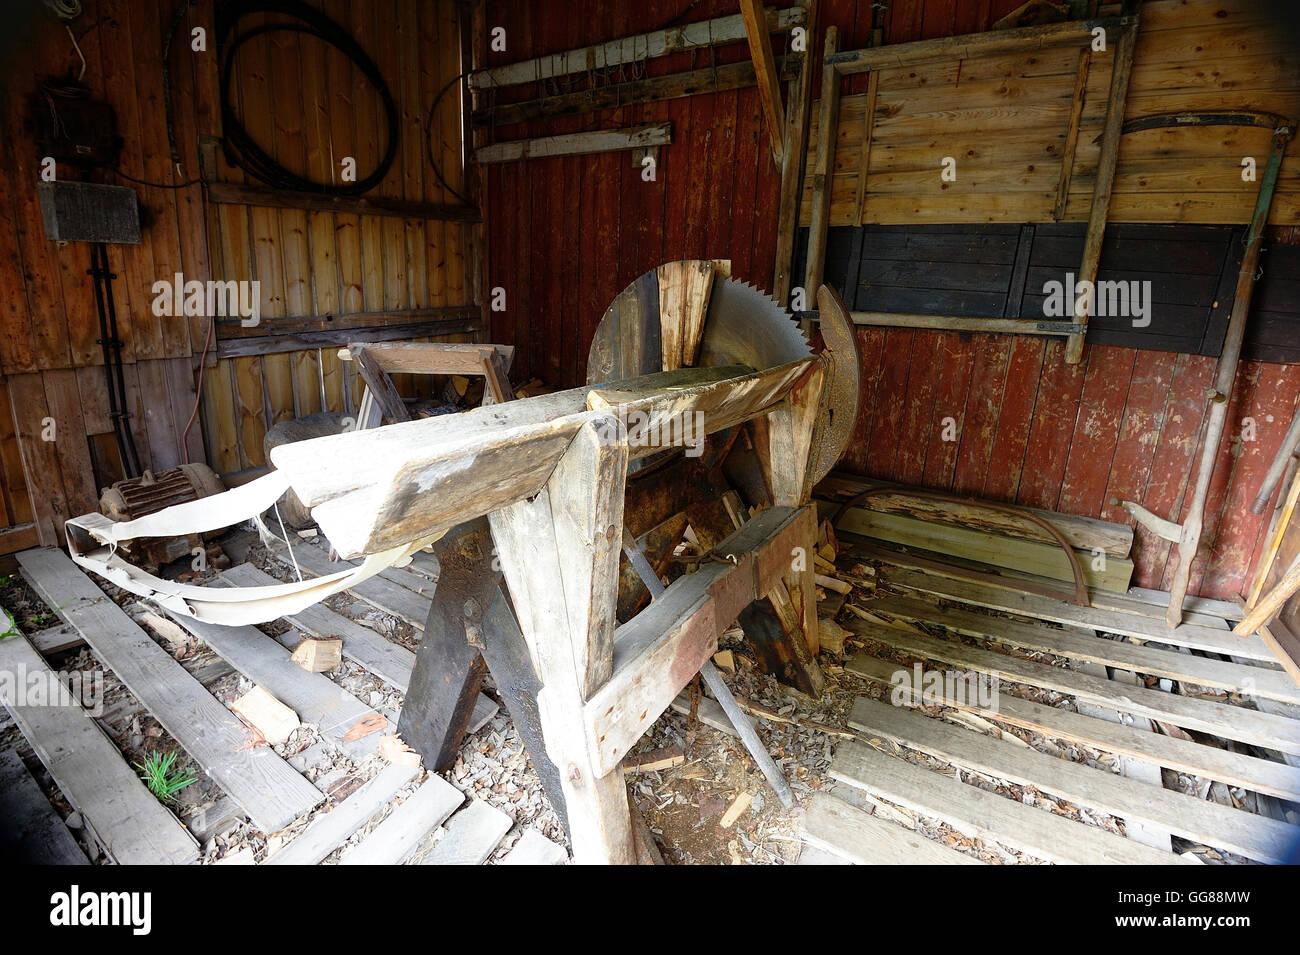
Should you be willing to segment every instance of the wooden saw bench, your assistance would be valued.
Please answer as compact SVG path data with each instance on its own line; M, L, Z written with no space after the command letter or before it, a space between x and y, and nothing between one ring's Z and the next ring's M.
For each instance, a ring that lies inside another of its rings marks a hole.
M272 456L335 547L345 557L379 551L448 528L438 547L441 573L400 729L408 744L435 738L441 751L459 739L461 712L471 706L485 667L491 669L554 800L558 791L578 861L628 863L635 858L629 808L619 762L716 651L719 634L756 601L780 587L797 596L802 630L815 630L812 560L816 521L810 498L809 454L822 381L822 359L808 358L758 372L744 367L688 368L478 408L464 413L283 445ZM769 439L763 453L774 504L747 520L713 549L721 559L703 562L624 623L618 620L619 586L629 462L665 453L688 415L708 435L765 417Z

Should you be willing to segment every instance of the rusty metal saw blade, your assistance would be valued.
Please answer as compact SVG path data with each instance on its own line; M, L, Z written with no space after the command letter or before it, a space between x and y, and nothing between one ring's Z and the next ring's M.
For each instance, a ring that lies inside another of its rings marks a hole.
M742 364L760 370L809 357L813 354L809 343L791 314L757 287L720 276L714 279L697 364L704 366Z

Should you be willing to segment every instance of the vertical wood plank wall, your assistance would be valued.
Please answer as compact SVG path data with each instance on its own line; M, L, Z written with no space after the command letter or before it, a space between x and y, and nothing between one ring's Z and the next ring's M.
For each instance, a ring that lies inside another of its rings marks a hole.
M1177 502L1186 498L1214 358L1091 345L1082 365L1066 366L1061 343L1032 338L906 330L862 329L863 395L855 439L842 466L860 473L1118 521L1128 517L1110 498L1133 498L1161 515L1177 516ZM758 93L750 88L495 130L501 140L671 120L674 142L660 151L657 183L643 183L628 154L541 160L493 166L487 171L488 285L506 290L506 311L492 314L491 338L517 345L516 369L562 386L584 381L586 349L605 308L634 277L664 261L682 258L731 258L735 276L771 288L780 177L767 149ZM1261 544L1265 519L1249 513L1249 504L1300 398L1300 366L1249 361L1240 372L1205 520L1208 541L1192 573L1192 592L1226 598L1240 591ZM610 5L588 0L489 1L485 24L506 28L509 49L488 54L491 66L663 27L686 8L682 0ZM881 20L886 44L978 32L1020 5L1019 0L894 0ZM842 50L869 43L873 4L867 0L822 0L821 22L840 29ZM1164 588L1172 569L1168 545L1139 528L1134 552L1136 584ZM736 61L749 55L743 43L717 53L676 54L650 65L650 76ZM703 0L687 14L690 20L736 13L734 2ZM1271 243L1300 242L1294 229L1272 229ZM845 95L865 93L866 77L846 80ZM957 422L958 441L940 439L947 416ZM1255 441L1241 440L1245 417L1257 422ZM785 53L787 39L776 37L776 54Z
M273 334L276 318L471 304L466 264L473 227L458 223L208 204L199 185L176 189L140 185L100 173L91 179L128 185L137 192L144 222L141 246L108 245L135 438L145 469L205 460L224 475L262 466L264 429L277 421L323 409L355 409L361 385L330 347L215 361L217 335L209 340L206 318L154 317L152 284L182 271L186 279L259 280L264 330ZM99 488L123 475L109 415L87 243L51 243L44 236L36 194L39 159L28 120L29 100L46 77L76 78L81 65L67 32L36 3L7 23L0 51L0 359L0 554L54 540L65 518L96 509ZM82 83L114 108L123 146L119 169L139 179L172 186L199 176L199 139L219 135L221 122L211 0L192 9L172 47L172 86L181 168L170 161L163 101L161 50L174 0L83 0L83 12L70 25L87 64ZM248 42L237 61L235 104L259 143L293 171L326 181L343 156L354 155L363 176L384 146L384 122L377 98L344 56L311 37L278 31ZM425 116L438 90L461 71L457 0L308 0L348 29L377 62L399 106L401 133L399 156L375 195L433 202L459 203L436 179L425 157ZM439 111L432 148L451 187L464 192L459 101L453 87ZM207 54L190 52L188 30L197 23L209 28ZM196 378L207 343L201 407L185 437L196 402ZM244 176L220 160L218 179L242 184ZM55 419L56 441L40 440L45 419ZM410 394L419 385L412 379L400 383Z

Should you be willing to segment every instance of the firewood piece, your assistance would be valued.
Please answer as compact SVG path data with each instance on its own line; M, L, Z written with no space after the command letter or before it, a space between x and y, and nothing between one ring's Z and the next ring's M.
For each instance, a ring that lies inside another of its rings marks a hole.
M852 632L844 628L830 618L819 618L820 649L836 654L843 654L846 640Z
M622 764L622 768L625 773L636 773L655 772L681 765L686 761L682 748L674 746L654 750L625 758Z
M844 594L850 593L852 589L852 585L835 578L820 574L816 574L814 578L816 585Z
M338 638L319 639L305 638L291 654L291 659L305 670L315 673L324 673L340 665L342 657L342 640Z
M231 709L261 733L268 743L275 744L284 743L301 724L297 714L290 708L278 700L262 687L256 686L231 704Z
M726 811L719 822L721 828L730 828L750 806L753 794L745 790L739 794Z

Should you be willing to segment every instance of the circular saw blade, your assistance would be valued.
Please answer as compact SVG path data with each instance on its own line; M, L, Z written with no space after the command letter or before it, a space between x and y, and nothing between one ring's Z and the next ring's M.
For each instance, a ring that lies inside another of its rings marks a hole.
M744 365L761 370L812 356L812 349L792 314L755 286L720 276L714 279L697 363L703 366Z

